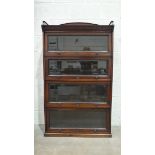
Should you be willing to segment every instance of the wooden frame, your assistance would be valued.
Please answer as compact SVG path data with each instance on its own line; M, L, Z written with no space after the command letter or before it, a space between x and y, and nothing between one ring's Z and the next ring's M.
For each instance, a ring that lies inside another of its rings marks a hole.
M44 136L61 136L94 137L112 137L111 130L111 119L112 97L112 93L113 59L113 33L114 25L100 25L88 23L65 23L67 24L55 25L42 25L43 37L43 58L44 80L44 104L45 126L45 131ZM108 102L103 104L96 102L58 102L60 103L54 102L48 102L48 83L57 84L96 84L107 85L107 94ZM106 128L104 129L95 128L91 129L82 129L76 128L78 129L64 128L49 128L49 111L53 109L60 110L66 109L64 110L73 110L104 109L106 112L106 116L102 117L104 118L106 123ZM50 35L55 36L59 36L63 35L68 36L74 35L79 36L108 36L108 51L56 51L48 52L48 46L47 37ZM56 75L48 76L48 59L57 60L68 60L66 59L73 60L108 60L108 75Z

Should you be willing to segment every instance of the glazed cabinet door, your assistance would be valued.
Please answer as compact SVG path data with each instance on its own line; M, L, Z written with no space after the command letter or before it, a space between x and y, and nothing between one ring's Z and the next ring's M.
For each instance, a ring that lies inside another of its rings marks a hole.
M106 109L48 109L46 112L46 130L49 132L63 133L67 133L76 132L81 133L85 132L90 133L102 133L107 131L107 132L111 130L109 125L110 119L110 109L108 108Z
M45 60L45 78L46 80L61 81L67 81L65 80L74 81L102 81L106 79L111 77L111 60L109 57L101 59L62 59L53 59L53 57L47 57Z
M111 99L111 86L109 82L101 83L96 83L76 82L72 83L68 82L57 82L53 83L53 82L48 81L46 82L45 93L45 103L46 107L91 107L89 106L94 107L100 106L105 107L110 107Z
M58 33L60 34L54 33L46 33L45 36L45 56L53 56L57 57L62 56L87 56L85 57L94 56L102 56L111 54L112 50L111 43L112 37L110 33L96 33L92 34L84 33L79 34L73 33Z

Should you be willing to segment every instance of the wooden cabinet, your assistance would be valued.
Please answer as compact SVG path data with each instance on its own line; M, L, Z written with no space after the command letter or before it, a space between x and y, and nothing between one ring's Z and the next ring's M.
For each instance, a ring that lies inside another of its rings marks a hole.
M66 23L68 24L54 25L42 24L43 37L43 41L44 87L44 101L45 123L45 136L86 136L111 137L111 118L112 96L112 82L113 60L113 33L114 25L100 25L88 23Z

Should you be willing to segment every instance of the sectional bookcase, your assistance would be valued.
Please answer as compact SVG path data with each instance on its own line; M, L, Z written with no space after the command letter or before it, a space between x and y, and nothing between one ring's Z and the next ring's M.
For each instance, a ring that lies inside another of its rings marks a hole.
M112 97L112 84L113 62L113 33L114 25L100 25L88 23L69 23L58 25L49 25L43 21L42 29L43 33L43 47L44 91L45 134L45 136L81 136L86 137L90 136L101 137L112 137L111 128L111 119Z

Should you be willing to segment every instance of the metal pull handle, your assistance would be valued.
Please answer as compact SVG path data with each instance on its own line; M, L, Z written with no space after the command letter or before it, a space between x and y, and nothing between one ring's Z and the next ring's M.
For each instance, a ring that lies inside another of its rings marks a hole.
M97 132L97 129L94 129L94 132Z

